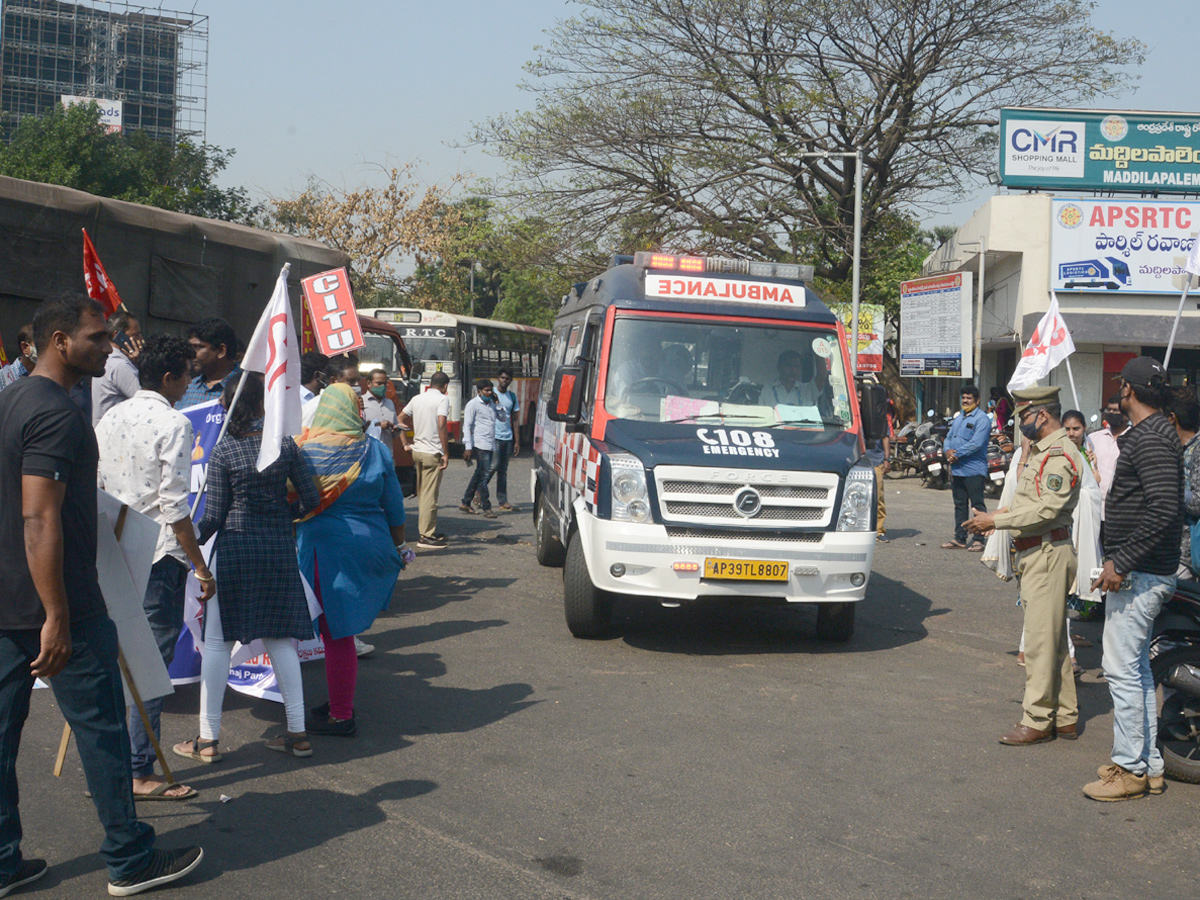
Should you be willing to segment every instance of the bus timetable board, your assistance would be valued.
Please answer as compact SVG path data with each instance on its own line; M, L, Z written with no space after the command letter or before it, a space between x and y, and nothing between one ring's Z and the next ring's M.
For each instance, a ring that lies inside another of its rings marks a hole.
M901 283L901 327L900 370L903 377L925 377L970 378L973 372L972 317L971 306L973 273L965 272L923 278Z

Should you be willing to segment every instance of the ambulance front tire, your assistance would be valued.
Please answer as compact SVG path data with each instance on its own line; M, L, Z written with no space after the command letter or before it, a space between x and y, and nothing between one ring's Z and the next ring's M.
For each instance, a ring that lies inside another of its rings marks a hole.
M564 568L564 607L568 629L576 638L599 638L605 636L610 629L612 616L612 598L595 586L588 572L579 534L575 532L569 539Z
M856 603L852 602L818 604L816 631L818 639L825 641L846 642L852 637L854 630Z
M548 567L562 567L565 559L565 550L553 530L547 513L545 495L541 494L538 499L535 516L535 544L536 558L540 565Z

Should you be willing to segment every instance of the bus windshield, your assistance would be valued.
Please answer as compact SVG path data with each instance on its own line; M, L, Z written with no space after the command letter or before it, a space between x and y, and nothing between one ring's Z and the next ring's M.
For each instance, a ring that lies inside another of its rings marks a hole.
M357 351L360 370L364 373L374 368L382 368L391 376L398 376L400 369L400 362L395 345L391 338L383 335L373 334L363 334L365 345Z
M405 343L413 360L432 361L447 361L453 359L455 343L453 335L444 336L412 336L411 331L405 337Z
M750 425L841 431L850 425L852 418L845 372L836 331L782 323L777 326L743 325L728 323L669 321L632 316L619 317L613 332L604 403L609 414L619 418L664 422L737 421Z

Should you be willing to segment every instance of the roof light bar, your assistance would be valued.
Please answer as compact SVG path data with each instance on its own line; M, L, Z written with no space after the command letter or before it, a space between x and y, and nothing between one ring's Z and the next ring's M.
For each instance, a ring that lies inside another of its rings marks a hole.
M811 283L814 275L813 267L806 265L760 262L734 258L686 256L642 251L634 254L633 265L649 269L688 272L696 273L709 272L748 275L754 277L776 278Z

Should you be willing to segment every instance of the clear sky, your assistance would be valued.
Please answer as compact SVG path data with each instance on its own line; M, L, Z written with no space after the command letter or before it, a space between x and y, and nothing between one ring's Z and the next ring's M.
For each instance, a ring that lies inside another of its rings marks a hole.
M238 152L221 181L248 186L256 195L285 195L303 188L310 174L339 186L353 186L372 178L367 164L415 162L426 180L444 181L455 173L497 174L501 164L477 150L456 150L449 145L465 141L473 121L529 107L531 95L518 89L525 65L556 20L574 14L578 7L563 0L453 0L449 3L373 0L164 0L164 7L190 8L209 17L207 141ZM1200 4L1187 0L1099 0L1093 23L1122 37L1136 36L1151 47L1137 92L1102 104L1119 108L1200 111L1200 72L1194 47L1200 31ZM925 216L928 223L961 223L992 189L984 185L977 196L944 212Z

